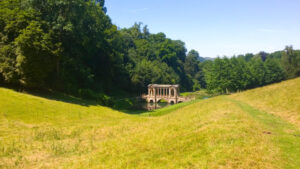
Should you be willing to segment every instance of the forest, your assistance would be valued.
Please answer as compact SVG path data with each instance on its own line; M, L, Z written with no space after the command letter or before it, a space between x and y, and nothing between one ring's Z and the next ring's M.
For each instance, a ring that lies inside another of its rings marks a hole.
M94 98L101 98L105 95L111 95L115 90L124 91L138 95L146 91L147 85L151 83L166 84L180 84L182 91L193 91L204 89L212 93L231 93L261 86L300 76L300 50L294 50L292 46L286 46L283 50L272 53L260 52L256 54L249 53L244 55L232 56L224 56L213 59L205 59L199 55L199 51L193 50L187 51L184 41L170 39L163 33L150 33L148 26L141 23L135 23L131 28L119 28L113 24L107 13L104 0L0 0L0 83L10 86L21 86L25 88L39 90L50 89L81 97Z

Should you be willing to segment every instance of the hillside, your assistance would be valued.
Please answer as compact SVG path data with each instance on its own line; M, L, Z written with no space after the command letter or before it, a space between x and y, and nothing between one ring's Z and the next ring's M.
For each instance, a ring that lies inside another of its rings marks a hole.
M0 88L0 168L296 168L300 166L300 86L300 78L232 95L225 95L199 101L168 113L160 116L130 115L97 105L85 103L79 104L43 98L13 91L5 88Z

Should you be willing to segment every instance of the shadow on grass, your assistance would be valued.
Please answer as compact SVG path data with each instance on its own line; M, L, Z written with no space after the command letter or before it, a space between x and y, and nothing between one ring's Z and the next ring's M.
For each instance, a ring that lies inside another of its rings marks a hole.
M102 104L100 102L93 100L84 99L70 95L55 91L49 90L31 89L25 88L18 86L14 86L2 84L1 83L0 87L2 87L10 89L20 93L23 93L51 100L58 101L66 103L75 104L88 107L89 106L104 106L120 112L133 115L150 116L159 116L167 114L171 112L204 99L206 99L209 97L196 98L198 99L194 100L188 102L180 103L161 108L154 110L149 111L141 108L141 109L132 108L133 105L139 104L141 103L136 101L137 97L128 98L124 98L120 99L121 97L112 99L114 103L110 105Z
M142 110L138 110L124 109L113 109L123 113L134 115L141 115L142 114L151 112L152 111Z
M25 88L18 86L14 86L2 84L0 86L1 87L13 90L17 92L26 94L30 95L47 99L57 101L73 104L75 104L83 106L100 105L102 105L97 102L92 100L88 100L82 99L81 98L70 95L55 91L50 90L32 89Z
M122 98L120 95L118 96L113 95L112 99L113 101L114 102L109 105L100 103L100 101L93 100L89 99L83 99L78 97L52 90L30 89L18 86L7 85L5 84L0 84L0 88L1 87L12 90L16 92L30 95L50 100L62 102L67 103L74 104L87 107L92 106L104 106L123 113L130 114L134 115L141 114L148 112L148 111L140 109L140 110L131 109L131 105L138 104L133 99L137 97L128 98L128 95L126 95L126 98Z

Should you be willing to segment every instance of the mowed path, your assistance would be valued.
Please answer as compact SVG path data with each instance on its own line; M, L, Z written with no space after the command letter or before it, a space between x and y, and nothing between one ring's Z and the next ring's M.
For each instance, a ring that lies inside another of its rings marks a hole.
M148 117L136 115L129 115L101 106L85 106L46 99L29 95L17 93L0 87L0 168L133 168L299 168L300 164L300 99L300 78L232 95L222 96L200 101L164 115L153 117Z

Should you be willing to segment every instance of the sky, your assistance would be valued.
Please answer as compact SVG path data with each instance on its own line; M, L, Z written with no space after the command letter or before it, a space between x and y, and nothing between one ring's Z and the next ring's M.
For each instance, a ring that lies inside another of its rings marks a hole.
M272 52L284 49L286 45L293 45L294 49L300 49L300 0L106 0L107 13L111 18L113 23L120 28L130 27L136 22L141 22L148 27L151 33L164 32L168 38L176 40L181 40L185 43L188 50L194 49L198 51L201 57L205 57L230 56L249 53L257 53L261 51Z

